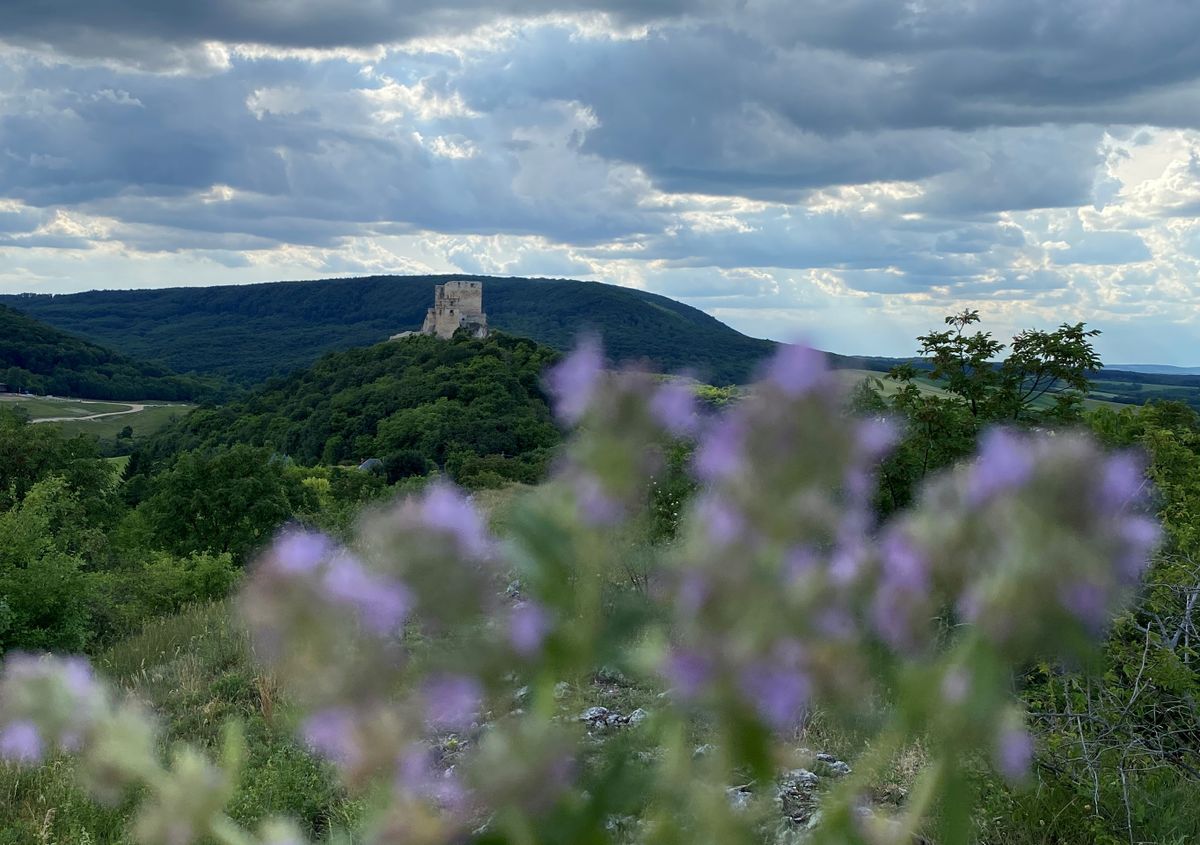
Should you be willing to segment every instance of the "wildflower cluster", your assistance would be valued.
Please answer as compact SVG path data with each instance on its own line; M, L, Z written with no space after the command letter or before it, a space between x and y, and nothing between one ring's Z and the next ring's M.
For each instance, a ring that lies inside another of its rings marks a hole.
M366 518L353 548L316 533L289 532L265 553L242 592L240 606L258 659L281 680L295 704L297 733L310 749L339 768L347 785L375 809L363 838L374 843L629 841L651 843L761 841L794 834L767 821L772 796L752 788L785 773L793 789L813 788L795 739L814 711L873 737L838 790L827 798L812 837L827 842L903 842L923 827L932 807L970 807L961 772L983 759L1014 781L1026 775L1036 749L1013 702L1011 673L1032 659L1081 661L1139 577L1157 542L1140 465L1131 454L1108 455L1083 436L990 433L978 457L929 484L914 507L879 525L871 507L875 470L896 437L888 421L853 419L819 352L784 346L746 399L702 420L686 387L631 370L606 373L598 344L586 343L548 376L561 420L579 428L553 480L523 500L498 539L469 499L445 483ZM238 831L222 815L237 754L216 765L189 751L161 769L150 723L114 700L79 661L9 658L0 687L0 756L28 765L60 751L81 754L100 794L115 797L134 784L156 783L136 833L145 843L299 843L293 828ZM657 547L649 595L632 600L610 578L615 564L630 552L625 533L668 449L681 438L695 442L691 470L699 485L674 543ZM601 666L615 666L649 693L649 714L622 716L594 707L583 721L560 707L561 690L595 674ZM866 807L870 784L897 750L919 739L929 758L902 818L884 823ZM939 842L967 841L966 812L942 812ZM630 738L602 754L600 733L620 730Z

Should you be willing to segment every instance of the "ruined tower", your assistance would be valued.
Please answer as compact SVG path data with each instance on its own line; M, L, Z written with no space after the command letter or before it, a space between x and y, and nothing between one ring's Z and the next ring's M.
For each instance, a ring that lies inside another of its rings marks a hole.
M460 328L466 328L476 337L486 337L488 332L486 315L482 307L482 283L473 281L450 281L435 287L435 303L427 312L421 333L448 339Z

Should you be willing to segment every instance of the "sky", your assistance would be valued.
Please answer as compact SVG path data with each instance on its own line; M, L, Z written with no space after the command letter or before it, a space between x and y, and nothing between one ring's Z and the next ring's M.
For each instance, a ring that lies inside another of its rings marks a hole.
M974 307L997 335L1082 321L1103 331L1096 345L1107 363L1200 364L1200 3L1182 0L342 0L0 0L0 293L222 284L389 273L472 273L593 279L661 293L694 305L750 335L807 342L841 353L903 355L915 353L914 338L957 310Z

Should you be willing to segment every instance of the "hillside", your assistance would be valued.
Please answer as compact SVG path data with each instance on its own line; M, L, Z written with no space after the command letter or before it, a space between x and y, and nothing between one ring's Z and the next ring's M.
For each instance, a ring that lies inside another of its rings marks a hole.
M326 352L375 344L400 331L419 328L433 297L434 285L451 277L484 281L484 305L492 328L533 339L561 351L570 347L581 330L599 331L613 360L648 359L665 371L690 369L705 381L722 385L747 381L775 343L747 337L695 308L655 294L595 282L462 276L392 276L197 288L91 292L63 295L15 295L0 300L46 322L141 358L158 361L181 371L218 374L247 385L306 366Z
M0 304L0 382L12 391L72 396L76 398L122 400L153 399L173 400L212 399L220 393L216 380L178 375L164 366L137 361L76 337Z
M309 368L270 381L240 401L194 411L153 437L138 461L147 466L181 451L239 444L267 447L305 465L355 463L377 457L390 480L443 468L459 483L483 487L502 481L540 481L550 450L561 439L540 388L543 369L558 353L532 341L496 333L486 340L458 339L447 341L421 336L328 354Z

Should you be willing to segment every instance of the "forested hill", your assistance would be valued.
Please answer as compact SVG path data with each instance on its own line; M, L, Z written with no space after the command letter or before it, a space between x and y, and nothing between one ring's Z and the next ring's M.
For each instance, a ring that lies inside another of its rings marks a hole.
M146 399L177 400L210 400L220 395L216 380L180 376L163 366L137 361L71 335L0 304L0 382L10 390L93 399L131 400Z
M687 369L715 385L747 381L775 343L745 336L703 312L663 296L595 282L455 275L451 276L392 276L197 288L91 292L65 295L15 295L0 300L37 318L137 357L164 362L177 370L221 374L246 385L309 365L325 352L375 344L400 331L419 328L433 299L435 285L453 277L484 281L484 304L491 327L565 350L582 330L600 332L613 360L648 359L664 371Z
M540 481L551 452L561 439L541 389L542 374L559 353L527 339L495 333L485 340L458 338L448 341L421 335L327 355L309 368L270 381L240 401L195 410L153 437L135 460L145 469L184 451L239 444L265 447L305 465L357 463L374 457L391 481L440 469L467 486L489 486L506 481Z

